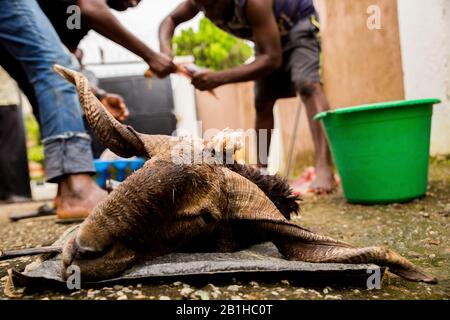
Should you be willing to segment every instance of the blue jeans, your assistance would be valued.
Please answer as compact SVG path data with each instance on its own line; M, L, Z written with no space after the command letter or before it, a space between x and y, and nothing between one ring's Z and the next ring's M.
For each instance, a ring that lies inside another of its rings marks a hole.
M59 64L74 69L73 61L61 42L55 30L35 0L0 0L0 45L4 54L9 55L9 59L0 59L1 64L8 61L4 67L13 77L24 77L27 81L18 81L21 87L30 86L27 90L23 90L29 96L34 95L31 100L34 108L39 108L33 113L38 114L41 131L41 136L45 149L45 163L47 180L51 182L58 182L63 175L78 173L94 173L93 160L89 137L85 131L79 99L74 86L63 79L52 70L53 64Z

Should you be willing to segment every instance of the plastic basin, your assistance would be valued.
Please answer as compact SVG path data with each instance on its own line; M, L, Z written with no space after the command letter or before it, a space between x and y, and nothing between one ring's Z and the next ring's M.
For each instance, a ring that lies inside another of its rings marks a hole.
M115 180L120 182L124 181L129 174L139 169L144 165L145 161L139 157L134 159L126 159L104 160L94 160L94 164L96 171L96 178L97 184L103 188L105 188L107 180L111 178ZM113 168L113 174L111 177L111 170ZM130 168L132 170L127 170Z
M317 114L314 119L322 121L338 171L341 177L344 195L349 203L380 203L405 202L425 195L427 190L431 120L433 105L441 101L437 99L397 101L373 104L335 110Z
M97 173L96 177L96 181L97 183L100 187L105 188L106 182L109 179L110 175L109 169L110 165L110 161L100 160L96 160L92 161L94 162L95 169Z
M115 160L112 162L112 166L116 169L116 173L115 180L119 181L120 182L124 181L126 177L126 170L129 166L130 164L129 160Z
M137 158L138 159L130 160L131 171L132 170L133 172L139 169L144 165L145 161L143 159Z

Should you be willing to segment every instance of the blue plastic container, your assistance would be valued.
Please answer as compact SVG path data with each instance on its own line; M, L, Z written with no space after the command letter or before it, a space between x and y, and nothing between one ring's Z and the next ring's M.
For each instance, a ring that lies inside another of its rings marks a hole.
M101 160L100 159L94 160L94 164L96 172L96 181L99 186L106 189L106 181L109 179L113 179L120 182L124 181L128 175L139 169L144 165L145 161L140 158L135 159Z

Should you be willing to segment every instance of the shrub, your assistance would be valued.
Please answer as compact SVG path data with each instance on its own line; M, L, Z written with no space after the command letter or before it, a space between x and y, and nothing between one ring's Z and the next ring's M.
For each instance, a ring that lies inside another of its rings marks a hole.
M43 146L40 141L40 131L39 126L33 115L27 114L25 118L25 126L27 134L28 158L30 160L38 163L43 164L44 160L44 150Z
M232 68L241 65L253 55L253 49L243 40L237 38L218 28L208 18L203 18L200 22L198 31L196 32L191 28L182 31L180 35L173 38L173 45L175 50L175 54L181 56L192 55L195 59L195 63L199 66L215 70L222 70Z

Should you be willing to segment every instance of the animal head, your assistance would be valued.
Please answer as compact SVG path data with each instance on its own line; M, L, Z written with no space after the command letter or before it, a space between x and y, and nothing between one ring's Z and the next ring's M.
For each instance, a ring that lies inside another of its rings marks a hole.
M224 218L222 214L227 204L222 188L223 179L216 168L205 165L178 165L170 162L154 159L147 162L143 167L128 178L103 201L94 210L91 214L80 226L78 231L65 247L63 253L63 275L68 266L74 264L80 267L82 276L86 278L102 278L109 277L121 272L131 263L141 257L155 257L174 250L186 244L197 236L208 234L214 231L218 223Z
M156 256L175 249L190 241L213 232L221 221L232 218L226 214L230 212L239 218L255 219L254 210L263 209L262 218L266 213L270 219L274 215L281 219L285 219L277 207L288 217L290 211L297 211L296 197L290 197L290 191L286 184L276 177L271 176L263 177L254 170L235 164L231 168L235 173L224 167L206 164L173 163L173 156L180 145L192 146L194 152L211 152L212 158L216 153L231 154L240 147L239 139L227 130L210 140L174 137L158 135L152 136L139 133L132 128L117 122L91 92L86 78L79 73L59 66L54 66L55 71L76 85L87 120L98 138L112 151L122 157L142 156L150 159L142 168L129 177L99 205L95 209L80 227L78 232L65 247L63 255L63 275L68 266L75 264L81 267L84 277L102 278L117 274L138 258L144 256ZM274 203L265 194L274 194ZM259 207L253 210L248 210L253 204ZM244 177L254 180L257 186ZM247 210L241 210L242 205L246 206ZM236 186L230 188L230 182Z

